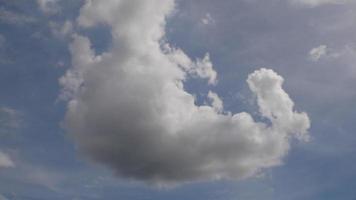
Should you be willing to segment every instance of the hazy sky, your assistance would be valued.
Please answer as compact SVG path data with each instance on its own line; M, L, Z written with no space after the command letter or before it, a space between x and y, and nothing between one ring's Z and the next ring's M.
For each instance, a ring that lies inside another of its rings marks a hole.
M355 199L356 167L356 107L356 1L350 0L104 0L0 0L0 200L72 199L77 200L112 199L149 200L183 199L206 200L314 200Z

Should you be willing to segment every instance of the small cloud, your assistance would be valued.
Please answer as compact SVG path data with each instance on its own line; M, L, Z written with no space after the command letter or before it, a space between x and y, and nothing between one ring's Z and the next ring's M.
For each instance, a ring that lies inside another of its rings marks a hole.
M328 53L328 47L325 45L321 45L318 47L316 47L310 50L309 55L310 60L311 60L315 62L319 61L320 59Z
M58 4L58 0L37 0L37 3L41 11L48 15L52 15L58 13L60 10L60 8Z
M223 111L223 102L217 94L211 91L209 91L208 96L208 98L211 102L211 104L215 111L217 111L219 113Z
M14 162L11 159L8 155L0 151L0 168L10 168L15 166ZM1 197L0 199L1 200Z
M310 50L309 55L309 59L312 61L316 62L323 58L329 60L334 60L338 59L348 60L355 58L356 52L355 47L354 47L351 45L346 45L339 47L332 48L325 45L321 45L318 47L316 47Z
M9 130L20 128L22 119L21 118L22 113L14 109L7 107L0 107L0 132L5 132Z
M193 61L180 49L172 48L169 44L165 44L164 48L163 46L165 52L172 62L174 62L191 76L196 78L200 78L208 80L208 84L212 85L216 85L218 81L217 78L217 73L214 69L213 65L210 58L210 54L206 53L203 58L199 58L195 60L197 61Z
M206 13L206 15L201 19L201 23L205 25L211 24L215 22L215 21L210 14L211 13Z
M323 5L332 4L344 4L350 2L350 0L290 0L291 3L297 5L311 7L315 7Z
M206 53L203 59L197 59L195 69L194 67L194 72L201 78L208 79L208 83L213 85L217 84L217 72L214 70L212 62L211 62L209 53Z

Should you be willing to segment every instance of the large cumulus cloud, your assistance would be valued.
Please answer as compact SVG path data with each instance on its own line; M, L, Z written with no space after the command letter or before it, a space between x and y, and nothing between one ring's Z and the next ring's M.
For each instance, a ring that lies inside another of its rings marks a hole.
M294 111L294 103L282 88L283 78L271 70L262 68L249 75L247 82L251 90L256 96L261 115L271 123L256 122L250 114L244 112L233 114L223 110L223 103L218 95L211 91L206 95L211 105L197 106L193 95L184 90L184 82L188 76L205 79L208 84L217 84L217 76L208 54L202 59L192 60L181 50L164 42L165 20L174 10L174 0L112 0L108 1L88 0L82 8L77 22L80 26L88 28L100 24L110 25L113 40L112 49L98 56L91 47L90 40L84 36L74 35L71 50L73 67L60 79L63 88L62 97L69 100L65 122L68 131L78 145L79 149L95 161L111 167L119 176L151 183L160 184L228 178L240 179L251 176L266 168L278 165L289 148L289 140L295 136L300 140L308 137L307 130L310 124L307 114Z

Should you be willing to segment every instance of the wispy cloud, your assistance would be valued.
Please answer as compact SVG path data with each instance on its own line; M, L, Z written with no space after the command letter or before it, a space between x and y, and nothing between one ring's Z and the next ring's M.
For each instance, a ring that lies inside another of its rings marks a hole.
M337 5L338 4L343 4L353 1L351 0L289 0L293 3L297 5L304 5L310 7L314 7L322 5L333 4Z
M318 47L316 47L310 50L309 54L309 58L313 61L319 61L319 59L327 54L328 49L326 45L321 45Z
M1 7L0 10L0 21L4 23L18 25L26 24L28 23L32 23L36 22L36 19L30 16L29 16L19 13L9 10L8 10L3 7Z
M8 131L11 130L15 129L20 128L22 121L22 114L20 111L13 109L9 107L0 107L0 132Z

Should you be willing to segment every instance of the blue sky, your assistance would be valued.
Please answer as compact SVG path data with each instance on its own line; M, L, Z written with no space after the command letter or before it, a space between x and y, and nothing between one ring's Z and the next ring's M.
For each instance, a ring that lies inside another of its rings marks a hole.
M0 200L27 199L186 199L283 200L354 199L356 149L355 123L356 73L355 2L331 0L250 0L204 1L200 0L140 1L111 0L106 2L77 0L22 0L12 1L0 0ZM256 142L250 140L250 135L257 137ZM254 118L251 123L247 116Z

